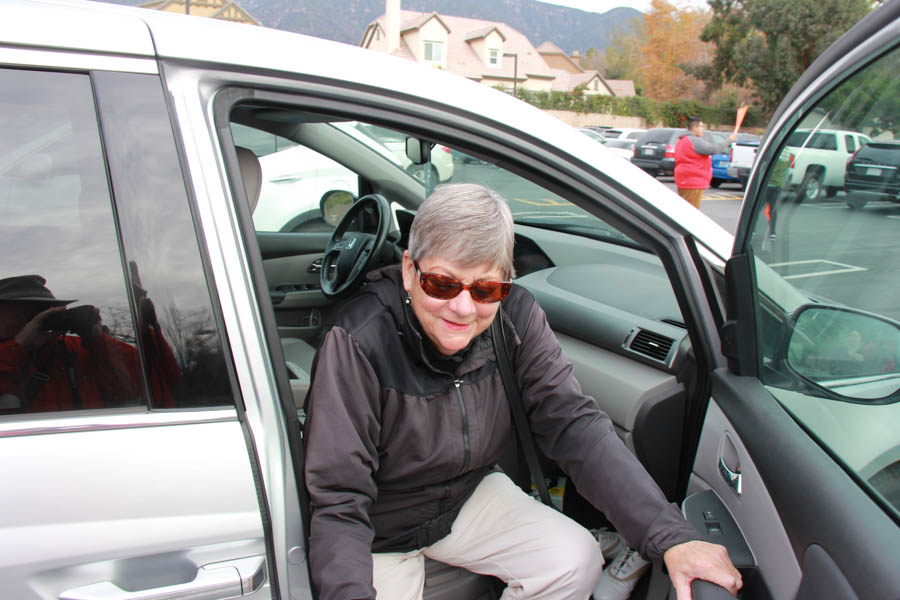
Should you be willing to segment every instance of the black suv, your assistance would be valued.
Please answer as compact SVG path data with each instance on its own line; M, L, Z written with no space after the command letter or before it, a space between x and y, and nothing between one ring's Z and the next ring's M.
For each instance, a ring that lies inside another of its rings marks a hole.
M640 136L635 143L634 155L631 159L632 163L654 176L663 175L673 175L675 163L674 155L675 145L680 137L687 132L682 128L655 128L649 130Z
M853 209L860 209L871 199L885 199L893 201L900 201L900 141L872 141L861 147L847 163L844 185L847 193L846 202Z

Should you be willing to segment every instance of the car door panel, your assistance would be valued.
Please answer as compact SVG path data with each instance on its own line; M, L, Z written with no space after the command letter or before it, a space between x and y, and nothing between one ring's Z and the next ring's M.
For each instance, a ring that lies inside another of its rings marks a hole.
M780 515L766 487L766 483L751 454L743 443L740 430L730 421L716 400L720 396L727 398L727 393L715 393L709 404L697 452L697 457L688 490L688 497L706 490L712 490L738 524L753 524L740 529L754 557L754 565L758 566L775 598L792 598L799 584L801 573L798 561L782 524ZM732 470L740 469L741 491L739 496L722 474L720 462L724 458ZM735 456L722 457L726 439L733 445Z
M817 569L807 573L807 554L814 547L818 548L809 560L818 568L831 563L839 571L831 574L834 578L846 577L855 595L846 598L894 598L900 588L900 575L895 568L900 549L896 525L774 399L757 380L720 371L714 374L713 397L734 430L734 436L746 450L746 456L741 456L744 496L730 507L757 559L760 570L775 598L795 598L795 590L813 587L809 581L819 576ZM716 480L719 452L716 434L711 434L713 442L698 449L694 472L702 481ZM790 548L785 548L778 530L783 529ZM719 493L728 504L730 489ZM798 564L801 572L800 582L792 565ZM819 560L818 552L826 553L829 560ZM704 425L714 431L713 418ZM757 485L762 493L753 495Z
M326 233L279 233L257 232L266 280L279 328L279 335L283 338L311 339L317 333L322 322L322 312L329 302L321 292L320 281L321 258L330 235Z
M0 497L0 536L3 540L0 580L4 581L4 597L51 600L72 589L71 597L93 597L81 588L104 581L128 591L190 584L203 566L258 556L264 564L266 555L260 511L243 433L232 409L157 417L146 414L52 419L29 422L26 430L13 431L8 423L3 430L4 459L0 462L0 478L9 483ZM258 597L270 597L257 584ZM188 461L191 468L170 468Z

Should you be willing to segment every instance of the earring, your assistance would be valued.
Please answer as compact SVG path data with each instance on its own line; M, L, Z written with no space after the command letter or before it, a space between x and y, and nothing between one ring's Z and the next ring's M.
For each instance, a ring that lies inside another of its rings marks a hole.
M409 294L408 293L404 301L406 305L411 305L411 298Z

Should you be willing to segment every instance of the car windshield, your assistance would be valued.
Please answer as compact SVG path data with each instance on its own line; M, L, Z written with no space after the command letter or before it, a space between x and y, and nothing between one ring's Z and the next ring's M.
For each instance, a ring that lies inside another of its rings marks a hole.
M437 185L448 183L478 183L496 191L507 200L516 223L579 235L644 250L642 246L612 226L560 196L510 171L442 144L421 143L430 150L424 164L414 164L407 154L407 141L417 142L405 133L367 123L339 120L324 122L317 120L296 127L298 141L236 123L231 128L235 144L252 150L260 159L262 180L258 203L252 213L256 231L277 232L328 231L334 226L324 219L322 201L330 191L348 192L356 198L371 180L393 180L404 187L411 185L410 178L422 186L422 202Z

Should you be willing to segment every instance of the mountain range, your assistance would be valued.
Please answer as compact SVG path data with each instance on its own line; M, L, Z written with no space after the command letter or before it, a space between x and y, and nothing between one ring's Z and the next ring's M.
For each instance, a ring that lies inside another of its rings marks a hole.
M642 15L636 9L619 7L601 14L543 3L536 0L403 0L401 9L502 22L524 34L535 47L548 40L569 53L577 50L582 53L592 47L602 51L608 46L617 30L630 27L631 21ZM236 0L240 5L265 26L309 35L359 46L367 26L385 12L385 0ZM111 0L119 4L135 5L147 0Z

